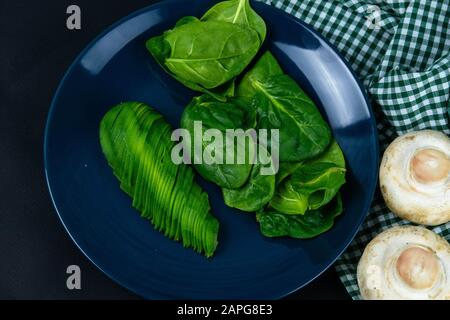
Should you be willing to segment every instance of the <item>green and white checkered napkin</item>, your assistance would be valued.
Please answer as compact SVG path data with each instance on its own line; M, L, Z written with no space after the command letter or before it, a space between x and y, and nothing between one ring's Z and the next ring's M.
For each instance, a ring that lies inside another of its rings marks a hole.
M284 0L262 1L284 10L311 25L333 44L351 65L368 91L377 120L382 152L397 135L411 131L426 129L439 130L449 135L450 97L450 0ZM395 217L385 206L379 192L377 192L371 209L364 224L350 246L337 262L336 268L343 283L353 299L361 299L356 278L356 267L363 250L368 242L382 231L392 226L408 223ZM450 241L450 222L432 229Z

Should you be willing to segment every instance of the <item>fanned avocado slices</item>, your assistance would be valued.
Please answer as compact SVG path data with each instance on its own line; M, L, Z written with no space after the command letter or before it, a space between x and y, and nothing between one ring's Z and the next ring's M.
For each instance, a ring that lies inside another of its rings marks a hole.
M207 194L195 183L193 170L184 164L178 165L174 164L171 159L171 151L173 147L173 143L170 138L172 130L171 126L165 121L161 115L145 104L137 102L126 102L113 107L103 118L100 125L100 141L103 152L116 177L119 179L121 188L133 198L132 206L140 212L142 217L149 219L155 228L171 239L181 241L185 247L190 247L209 258L213 255L217 246L217 240L219 225L218 221L210 212L210 207Z

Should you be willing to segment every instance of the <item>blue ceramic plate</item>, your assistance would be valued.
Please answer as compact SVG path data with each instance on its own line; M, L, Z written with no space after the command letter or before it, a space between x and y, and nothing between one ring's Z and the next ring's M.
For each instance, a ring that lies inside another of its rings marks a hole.
M331 265L351 241L367 213L377 181L378 149L375 121L361 86L348 66L329 44L306 24L279 10L261 3L252 2L253 8L265 19L268 29L267 46L277 58L285 71L297 81L314 100L330 124L348 162L347 183L343 189L345 211L329 232L310 240L272 239L263 237L253 214L247 214L225 207L219 188L198 179L209 195L213 212L220 222L219 246L214 257L209 260L160 234L131 207L131 200L120 188L101 151L98 135L100 119L110 108L121 101L136 100L149 104L161 113L176 128L183 110L194 94L162 71L145 49L145 40L171 27L181 17L188 15L200 16L214 2L206 0L173 0L148 7L125 18L107 30L84 50L69 69L58 89L49 113L45 138L45 167L48 184L55 207L63 224L74 241L91 261L114 280L143 297L156 299L173 298L280 298L304 286Z

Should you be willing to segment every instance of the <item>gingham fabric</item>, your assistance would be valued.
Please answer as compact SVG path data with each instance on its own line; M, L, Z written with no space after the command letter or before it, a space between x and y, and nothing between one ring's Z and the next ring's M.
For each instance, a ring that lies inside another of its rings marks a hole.
M368 91L377 120L381 147L381 153L394 138L407 132L424 129L439 130L449 135L450 97L450 0L283 0L260 0L281 9L311 25L333 44L351 65ZM375 236L387 228L407 222L395 217L385 206L378 190L366 220L355 239L336 264L337 271L347 290L353 299L361 299L356 278L356 266L367 243ZM450 222L432 229L450 241Z

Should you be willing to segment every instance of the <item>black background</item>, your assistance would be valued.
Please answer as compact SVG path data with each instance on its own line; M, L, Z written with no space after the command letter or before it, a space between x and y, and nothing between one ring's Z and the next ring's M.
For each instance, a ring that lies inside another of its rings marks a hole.
M47 190L44 175L42 150L45 121L53 94L65 71L81 50L100 32L117 20L136 10L156 2L149 0L84 0L70 1L0 0L0 289L0 299L134 299L139 298L116 284L89 262L76 247L65 232L54 211ZM332 267L307 287L287 297L297 299L350 299ZM66 28L66 8L71 4L80 5L82 13L82 30L70 31ZM80 266L82 273L82 289L70 291L66 287L66 267L74 264Z

